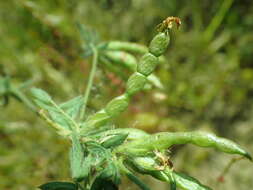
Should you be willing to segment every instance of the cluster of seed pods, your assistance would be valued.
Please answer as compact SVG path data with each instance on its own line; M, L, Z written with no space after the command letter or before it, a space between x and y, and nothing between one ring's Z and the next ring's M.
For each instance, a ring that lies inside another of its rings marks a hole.
M159 61L158 58L160 56L165 52L169 43L170 39L169 35L162 32L156 35L151 42L149 46L149 51L142 56L135 72L131 75L127 81L126 85L126 89L125 93L111 100L105 107L105 108L90 116L86 119L84 130L91 128L96 128L104 125L108 121L114 117L118 116L121 113L128 107L131 97L138 92L142 90L147 82L147 78L154 70Z

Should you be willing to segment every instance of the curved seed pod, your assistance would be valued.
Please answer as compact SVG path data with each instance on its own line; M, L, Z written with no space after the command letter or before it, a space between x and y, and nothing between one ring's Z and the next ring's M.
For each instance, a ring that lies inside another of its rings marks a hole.
M158 63L158 58L152 54L151 53L147 53L141 58L140 62L137 67L137 71L142 74L146 76L150 75L154 70L156 66Z
M115 98L108 103L105 108L105 110L109 116L113 117L118 115L125 110L128 106L129 102L129 98L127 94L124 94L120 96Z
M159 166L156 162L154 158L150 157L134 157L136 158L129 159L125 162L129 165L136 171L143 174L149 174L153 171L157 171L159 167Z
M106 136L110 135L114 135L122 133L124 134L128 134L127 139L125 140L130 141L138 139L145 137L148 137L149 135L149 134L141 130L134 128L116 128L118 129L108 130L104 133L102 134Z
M180 132L176 133L162 132L163 133L158 133L145 138L128 143L118 147L118 151L122 151L126 152L126 151L132 154L137 154L137 155L141 154L141 155L146 153L147 152L157 149L159 150L166 149L175 144L184 144L191 143L201 147L212 147L220 151L231 154L238 154L244 156L249 159L251 160L252 159L250 155L238 145L235 143L229 140L222 138L220 138L214 135L202 132Z
M144 86L146 82L147 81L146 76L143 75L143 74L136 72L135 73L131 75L127 82L127 85L126 90L127 94L131 95L130 96L143 89Z
M169 43L170 39L169 35L168 35L164 33L160 33L156 35L151 42L149 46L149 52L158 57L162 55L166 50Z
M143 89L147 81L147 78L150 73L154 70L156 63L157 65L158 60L154 58L154 56L158 57L159 56L165 51L167 46L169 42L169 36L162 33L160 33L154 37L150 44L150 48L149 50L150 52L143 56L142 62L140 66L138 67L138 71L131 75L128 80L126 86L126 94L130 96L130 97L136 93L137 92ZM107 105L105 109L105 113L102 114L102 121L108 121L109 119L107 115L111 118L119 114L126 109L126 108L128 104L128 100L119 98L119 100L116 98ZM92 119L97 119L96 117L94 118L89 117L86 124L92 128L94 124L99 123L97 122L93 123ZM98 116L99 120L97 121L100 121L100 115ZM114 54L117 57L121 57L118 55ZM102 124L97 125L101 127ZM122 58L118 59L122 61ZM119 105L116 105L118 101ZM131 66L128 67L133 69ZM134 71L135 69L136 71L136 65L135 67ZM85 133L85 129L83 129L84 131Z
M106 49L111 50L117 50L126 51L132 53L143 54L147 52L148 50L148 48L146 46L135 43L130 42L116 41L112 41L108 42L108 43L106 47Z
M137 61L135 57L132 55L126 52L120 51L105 51L104 53L105 57L106 57L111 61L115 63L119 63L117 64L122 65L126 67L130 70L136 70L137 65Z

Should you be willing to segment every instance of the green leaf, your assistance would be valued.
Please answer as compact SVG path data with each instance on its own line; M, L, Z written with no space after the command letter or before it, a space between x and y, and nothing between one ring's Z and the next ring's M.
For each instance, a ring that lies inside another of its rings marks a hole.
M83 104L83 97L81 96L77 96L79 97L76 97L68 101L61 104L60 103L60 108L61 108L72 118L76 118Z
M49 110L48 112L50 116L53 121L61 126L66 129L71 129L72 127L71 123L68 118L65 117L62 113L57 110Z
M34 101L39 107L48 111L50 118L51 116L52 121L56 123L65 129L71 129L76 127L77 125L71 116L75 116L78 112L77 109L79 108L80 104L76 102L80 102L80 97L78 97L58 106L46 92L42 90L37 88L33 88L31 91L32 96L34 97ZM64 111L64 107L65 109L67 111Z
M78 188L76 184L69 182L50 182L39 186L38 188L42 190L78 190Z
M54 103L52 99L49 94L41 89L36 88L32 88L31 90L31 94L33 98L33 100L39 107L48 111L55 111L53 112L57 111L57 110L54 105Z
M83 168L84 160L84 151L81 144L79 138L78 140L78 136L74 133L72 133L72 147L70 153L70 160L71 170L72 178L79 181L87 177L88 175L87 169Z
M90 189L91 190L117 190L119 189L117 185L115 185L112 181L103 179L99 177L98 176L92 185Z
M188 175L177 172L173 172L173 176L176 182L177 186L183 189L184 190L210 190L212 189L208 187L204 185L203 185L197 180L192 177L188 176Z
M112 135L111 138L109 135L109 139L107 136L107 139L102 143L102 147L103 146L106 148L113 148L120 145L125 141L128 136L128 134L114 134L116 135Z
M101 173L100 178L107 179L107 180L111 180L114 184L119 185L120 183L120 175L117 165L112 161L111 160L107 167L105 167L105 168Z
M82 96L78 96L70 100L59 105L59 106L70 118L75 119L77 116L83 103L82 98ZM54 110L50 109L49 114L54 122L55 122L67 129L71 129L71 125L72 125L71 121L68 120L70 119L65 117L62 113L55 109Z
M32 96L37 100L42 103L49 104L51 104L52 100L49 94L41 89L36 88L32 88L31 91Z
M82 96L78 96L70 100L59 105L59 109L60 107L70 118L74 119L77 117L81 107L82 107L83 103L83 99ZM51 116L52 120L59 124L60 125L68 129L71 129L72 122L64 115L60 112L59 111L54 109L49 111L49 115Z

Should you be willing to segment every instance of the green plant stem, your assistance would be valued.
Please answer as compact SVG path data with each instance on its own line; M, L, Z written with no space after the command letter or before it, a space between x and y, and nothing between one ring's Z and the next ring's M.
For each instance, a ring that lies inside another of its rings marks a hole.
M38 113L36 108L32 102L22 93L16 89L12 88L10 92L12 95L16 97L26 106L33 112L37 114Z
M234 0L224 0L220 8L217 13L213 18L211 22L207 28L204 33L204 39L207 43L208 42L213 38L215 32L220 25L224 18L226 14L229 10L232 5L232 4Z
M85 114L85 112L88 100L92 86L96 70L97 66L98 54L97 50L92 44L91 46L93 53L92 67L91 70L89 77L87 86L85 92L83 102L83 107L81 109L80 115L80 119L82 120Z
M225 176L229 171L233 165L234 164L238 161L243 160L241 159L245 159L242 157L238 157L240 158L232 158L231 160L226 166L221 173L217 179L218 179L217 182L218 183L219 183L219 179L226 177Z

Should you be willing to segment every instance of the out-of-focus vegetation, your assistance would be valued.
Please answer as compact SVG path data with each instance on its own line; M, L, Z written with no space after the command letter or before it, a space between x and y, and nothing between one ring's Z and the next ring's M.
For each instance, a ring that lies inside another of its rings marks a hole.
M163 90L154 88L151 93L142 93L136 96L129 110L122 115L117 121L117 127L134 127L144 129L149 132L164 131L189 131L198 129L212 131L218 135L232 139L253 153L253 145L253 67L252 63L253 43L253 3L248 0L237 1L233 0L202 1L198 0L189 1L163 0L126 0L122 1L110 0L61 1L57 0L43 1L8 0L10 1L0 1L0 93L1 103L9 103L1 107L0 121L0 189L13 190L33 189L41 183L52 180L69 180L69 174L67 142L55 135L54 131L47 128L45 123L37 118L29 105L20 103L18 98L11 93L6 93L6 83L14 89L21 89L22 93L27 94L29 87L36 86L45 89L60 102L76 95L83 91L87 82L90 65L90 59L83 59L82 44L77 24L81 23L94 29L100 36L101 41L121 40L147 44L151 37L155 33L154 28L161 20L171 15L180 17L183 22L181 29L172 34L172 43L166 55L166 62L160 65L156 73L160 78L165 88ZM214 151L208 151L189 146L179 146L172 150L174 154L173 160L178 170L188 173L216 189L245 190L252 188L252 164L243 160L235 164L226 175L223 182L217 180L222 170L227 165L231 158L223 154L218 154ZM121 92L125 81L106 70L103 66L99 64L99 70L96 75L95 87L92 91L92 97L88 107L88 112L94 112L104 105L109 100ZM127 180L121 189L134 189L135 187L129 186ZM163 189L157 185L157 181L147 181L158 189Z

